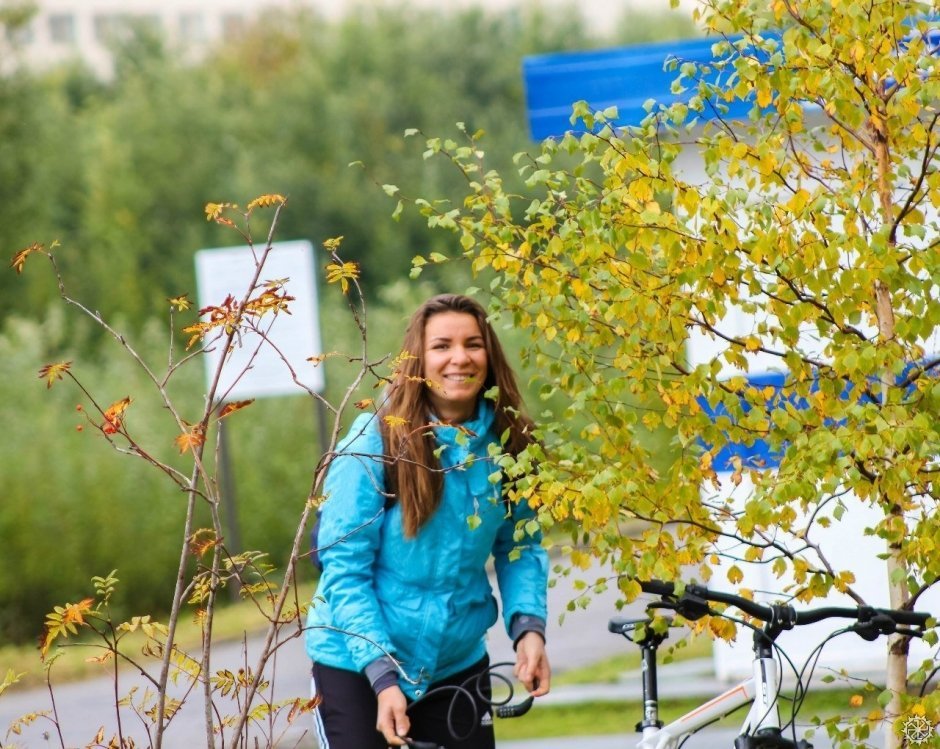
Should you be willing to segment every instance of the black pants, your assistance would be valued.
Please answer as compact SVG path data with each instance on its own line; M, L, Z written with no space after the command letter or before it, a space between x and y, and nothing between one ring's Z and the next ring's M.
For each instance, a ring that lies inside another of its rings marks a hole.
M430 685L428 696L410 703L407 711L411 722L410 739L432 741L448 749L496 749L492 725L491 686L489 675L485 673L489 665L489 658L485 658L462 672ZM323 698L314 715L316 733L322 749L387 749L387 742L375 728L377 721L377 699L367 679L363 674L313 663L314 692ZM463 687L464 693L449 687ZM440 692L429 693L440 687Z

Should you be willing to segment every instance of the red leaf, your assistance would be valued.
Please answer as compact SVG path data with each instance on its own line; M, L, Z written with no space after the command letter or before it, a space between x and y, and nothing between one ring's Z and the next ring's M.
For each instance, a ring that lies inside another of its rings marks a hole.
M101 427L102 431L106 434L117 434L123 427L123 416L132 399L128 396L112 404L104 411L104 421Z
M229 415L250 405L254 402L254 398L249 400L235 401L225 404L220 411L218 418L221 419Z

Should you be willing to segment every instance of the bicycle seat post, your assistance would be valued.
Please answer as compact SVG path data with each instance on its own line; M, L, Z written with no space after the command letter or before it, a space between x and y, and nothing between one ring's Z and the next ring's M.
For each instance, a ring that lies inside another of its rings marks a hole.
M635 641L641 650L641 662L643 705L643 720L636 725L636 731L645 735L652 729L657 730L663 726L663 722L659 719L658 702L657 661L657 651L659 646L666 638L666 633L660 634L648 629L644 638Z

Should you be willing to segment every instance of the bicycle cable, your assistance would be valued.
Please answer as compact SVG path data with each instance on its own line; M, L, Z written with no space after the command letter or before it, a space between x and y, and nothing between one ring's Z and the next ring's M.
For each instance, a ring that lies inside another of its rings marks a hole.
M515 694L512 680L495 669L513 667L513 662L506 661L488 665L487 668L470 677L460 684L442 685L431 689L408 705L406 711L434 696L438 697L446 692L455 692L448 707L446 718L447 731L455 741L462 742L470 738L479 726L481 716L478 705L493 708L497 716L502 718L517 717L525 714L532 706L535 697L530 695L517 704L510 704ZM468 699L471 714L470 729L464 733L458 731L454 719L454 711L461 697ZM437 743L419 740L414 740L400 736L411 749L443 749ZM506 697L498 700L492 697L492 679L502 682L508 691ZM486 688L490 688L490 694L486 694Z
M804 688L796 665L790 657L776 641L768 638L764 629L744 619L727 614L726 610L719 612L709 607L710 615L718 616L751 630L755 635L767 639L781 667L785 661L796 678L797 683L794 690L794 697L789 700L781 696L783 684L783 668L778 668L776 688L776 702L783 700L791 701L791 706L796 700L796 694L802 694ZM786 730L788 726L792 728L793 738L796 742L795 728L792 721L788 721L787 725L781 727L781 731ZM770 705L762 719L770 715L775 706Z
M882 635L895 634L908 637L923 637L926 625L931 618L929 614L908 610L891 610L860 606L854 609L833 607L797 612L789 605L773 605L766 607L732 594L710 592L700 586L683 586L677 596L674 583L653 580L641 582L642 591L660 596L659 602L650 606L672 609L693 621L707 615L719 616L753 630L755 634L755 651L761 637L780 664L785 660L796 679L789 720L778 731L788 730L796 747L806 743L796 740L797 717L808 693L808 685L817 667L824 647L836 637L852 631L866 640L873 641ZM779 634L800 624L808 624L832 617L843 617L855 619L854 624L830 633L813 650L799 669L776 639ZM768 624L760 627L726 613L727 608L717 612L708 602L724 603ZM777 672L777 701L789 699L780 695L783 681L783 668Z

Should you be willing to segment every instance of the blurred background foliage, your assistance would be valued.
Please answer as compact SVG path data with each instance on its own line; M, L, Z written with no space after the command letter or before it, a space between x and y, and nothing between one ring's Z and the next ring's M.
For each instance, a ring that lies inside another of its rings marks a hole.
M242 242L239 236L205 220L204 203L230 201L242 204L266 192L290 197L276 238L313 241L343 235L343 259L360 262L370 313L370 354L396 351L408 313L431 292L466 289L472 282L464 268L441 265L409 281L410 259L449 239L412 213L392 221L393 203L377 185L388 182L406 186L411 195L448 195L458 175L422 158L423 138L403 138L405 128L457 138L456 122L487 131L487 158L505 174L512 174L511 155L528 147L520 60L529 54L690 36L691 23L679 14L629 12L602 36L588 28L578 12L516 11L496 15L475 11L433 12L404 7L360 11L332 23L307 12L273 13L198 63L191 63L144 28L116 49L115 77L100 81L78 63L41 73L22 69L0 76L0 244L8 256L34 242L61 241L58 256L68 293L102 314L156 368L169 357L168 297L188 292L195 300L194 250ZM117 568L127 614L160 613L169 600L179 554L184 498L165 477L132 457L114 453L93 428L80 431L82 395L67 382L48 390L35 374L47 362L66 360L103 406L131 394L127 425L141 442L173 462L175 428L147 381L115 342L59 300L53 275L33 257L22 276L0 272L0 410L8 437L0 458L3 486L0 504L0 643L36 637L47 610L89 594L89 578ZM267 551L276 565L285 560L319 455L317 414L313 404L291 397L262 400L232 419L228 432L242 547ZM355 353L357 338L342 298L319 282L324 350ZM184 413L199 414L204 390L202 363L197 360L176 375L171 389ZM348 367L339 356L327 363L327 397L332 401L345 388ZM519 345L511 329L501 332L511 351ZM177 329L195 318L174 321Z

